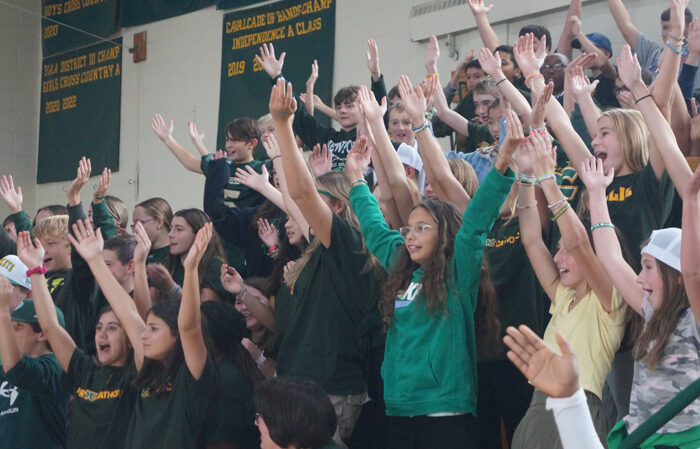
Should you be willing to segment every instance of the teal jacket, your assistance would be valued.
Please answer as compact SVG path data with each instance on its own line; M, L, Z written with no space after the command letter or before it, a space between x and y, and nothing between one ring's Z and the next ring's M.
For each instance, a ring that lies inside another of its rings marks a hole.
M514 180L513 174L509 169L504 176L493 168L486 177L466 209L461 227L455 238L454 255L449 265L453 284L448 284L447 313L440 311L428 312L425 299L420 292L422 269L414 271L410 286L397 297L392 325L387 331L385 356L382 368L387 416L416 416L444 412L476 414L477 377L474 320L483 251L487 234L497 218ZM350 190L351 205L360 222L368 248L389 271L394 263L397 247L405 243L399 232L390 230L381 213L378 204L366 185L357 185Z

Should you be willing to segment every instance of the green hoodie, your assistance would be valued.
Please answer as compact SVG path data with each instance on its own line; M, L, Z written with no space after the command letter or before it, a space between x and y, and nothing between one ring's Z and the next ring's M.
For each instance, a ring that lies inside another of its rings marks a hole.
M425 299L420 295L422 268L414 271L410 286L396 300L392 326L388 329L382 373L387 416L416 416L444 412L475 414L477 379L474 320L482 257L487 234L497 218L514 180L513 173L509 170L503 175L493 168L478 189L463 216L463 223L455 239L454 255L448 267L454 275L444 277L454 279L454 283L448 286L446 305L447 313L436 311L431 314L427 311ZM397 246L405 244L399 232L389 229L373 196L365 185L357 185L350 190L351 205L359 220L368 248L388 270L394 264Z

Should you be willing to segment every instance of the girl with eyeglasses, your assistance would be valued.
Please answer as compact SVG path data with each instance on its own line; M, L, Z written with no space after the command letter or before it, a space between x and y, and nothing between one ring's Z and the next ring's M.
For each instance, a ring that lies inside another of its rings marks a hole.
M508 166L516 145L503 145L494 166L472 199L462 217L452 204L438 200L426 200L413 207L406 226L399 231L389 230L376 201L363 179L364 168L369 164L369 152L363 141L358 141L349 154L345 168L346 175L351 182L350 202L359 219L368 247L389 272L380 306L383 321L387 328L385 357L382 369L388 426L388 447L455 448L478 447L475 422L477 377L474 317L486 235L493 224L510 189L514 178ZM422 105L417 114L410 114L419 139L434 139L427 129L424 116L426 102L421 88L415 92L407 77L402 77L398 83L403 101L416 101Z

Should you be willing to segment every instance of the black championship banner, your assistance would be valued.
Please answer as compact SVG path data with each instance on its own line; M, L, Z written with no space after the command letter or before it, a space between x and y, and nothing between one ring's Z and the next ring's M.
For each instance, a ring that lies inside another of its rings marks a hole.
M217 0L121 0L121 4L120 25L125 27L141 25L193 12L215 4Z
M72 180L75 176L78 160L83 156L90 157L94 173L100 173L105 166L118 171L119 155L121 101L121 78L122 46L109 42L94 45L43 60L37 183L43 183ZM114 41L121 43L121 38Z
M42 0L42 15L47 18L42 19L42 30L43 58L62 52L80 47L95 42L98 38L89 34L103 37L107 37L116 31L117 15L118 0ZM76 29L91 33L87 34Z
M223 27L222 59L217 148L225 148L225 125L236 118L247 117L257 118L269 112L270 79L255 58L263 43L273 43L277 58L284 51L286 56L283 72L284 77L294 85L295 95L305 91L305 83L310 74L314 59L318 60L319 74L314 91L323 101L332 106L332 89L335 25L335 0L290 0L247 10L230 13L224 16ZM321 123L328 124L329 120L319 114Z

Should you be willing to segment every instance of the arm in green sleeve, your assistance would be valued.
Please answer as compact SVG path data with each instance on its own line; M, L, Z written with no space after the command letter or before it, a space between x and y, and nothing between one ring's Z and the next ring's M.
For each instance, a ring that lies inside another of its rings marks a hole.
M362 232L368 248L373 255L378 258L385 269L390 269L394 262L394 258L398 245L403 245L404 241L399 232L389 228L382 214L378 204L375 198L370 191L367 185L360 184L353 187L350 191L350 204L360 223Z
M32 224L30 219L24 210L22 210L14 214L12 214L12 218L15 225L16 232L18 233L22 231L28 231L33 237L33 229Z
M98 203L92 203L93 221L93 225L95 229L100 228L104 239L106 240L117 235L117 227L114 222L114 219L106 204L106 201L102 201Z

